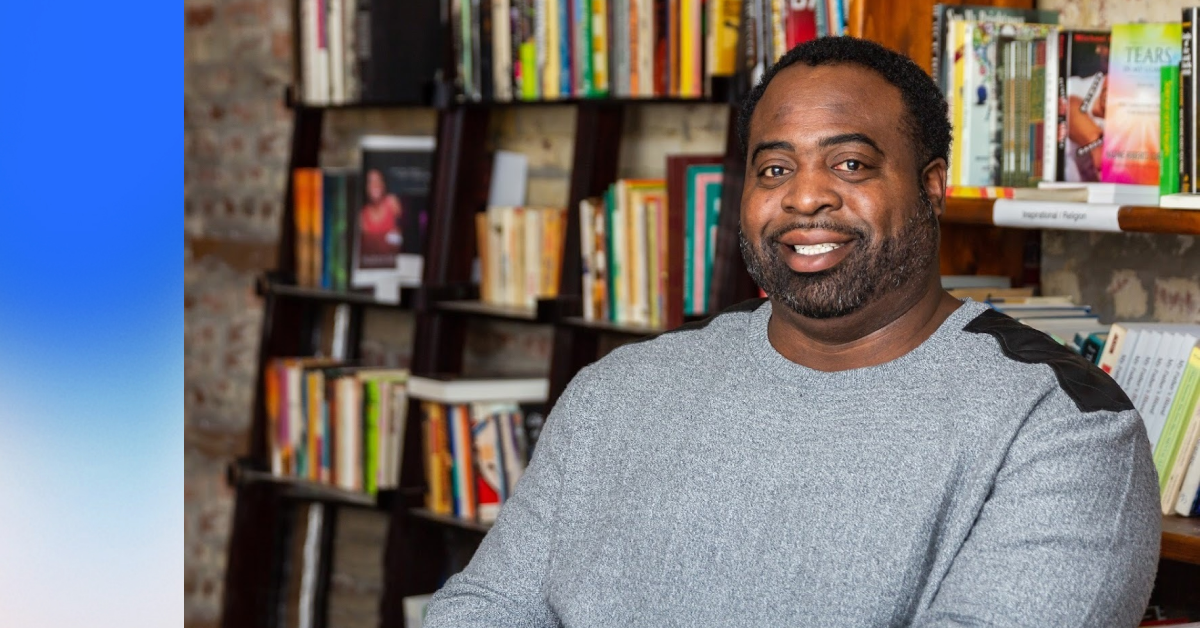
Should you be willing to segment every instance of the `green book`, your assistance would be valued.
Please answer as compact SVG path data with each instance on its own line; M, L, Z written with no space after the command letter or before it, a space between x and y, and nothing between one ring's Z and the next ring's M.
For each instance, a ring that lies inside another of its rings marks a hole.
M721 197L723 186L721 181L706 184L706 210L708 233L706 240L706 263L702 295L703 299L703 312L710 312L709 298L711 290L716 250L716 240L719 228Z
M1193 348L1180 383L1173 400L1164 426L1157 443L1153 449L1153 459L1159 477L1160 493L1165 490L1171 470L1175 462L1183 436L1197 402L1197 397L1200 392L1200 346Z
M605 227L605 235L606 243L605 252L607 265L608 319L614 322L618 322L618 311L619 305L617 295L618 279L621 273L621 269L614 241L614 213L616 209L616 185L612 183L607 190L604 197Z
M363 485L367 494L376 495L378 488L377 484L379 465L380 437L379 429L380 409L380 394L379 381L374 379L368 379L363 382L363 450L364 454L363 467Z
M537 100L539 96L537 67L537 55L536 44L532 39L520 44L520 50L522 69L521 97L525 100Z
M1160 164L1159 185L1161 195L1180 193L1180 67L1176 65L1165 65L1161 68L1160 111Z

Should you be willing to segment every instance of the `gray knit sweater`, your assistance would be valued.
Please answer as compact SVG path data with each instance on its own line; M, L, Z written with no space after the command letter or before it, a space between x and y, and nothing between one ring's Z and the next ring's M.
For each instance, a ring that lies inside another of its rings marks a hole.
M1081 626L1136 626L1152 588L1160 541L1157 484L1145 431L1127 399L1106 376L1037 333L968 300L914 351L885 365L825 373L791 363L772 348L766 335L771 305L751 303L700 325L619 349L578 374L553 410L529 470L466 570L451 579L429 604L426 626Z

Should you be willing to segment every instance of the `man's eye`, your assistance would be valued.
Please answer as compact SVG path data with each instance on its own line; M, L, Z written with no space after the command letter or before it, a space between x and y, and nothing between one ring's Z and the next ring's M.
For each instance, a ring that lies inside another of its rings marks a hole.
M774 165L765 167L760 173L760 176L770 178L774 178L784 176L786 173L786 169L781 166Z
M860 161L853 159L849 159L841 162L835 166L835 169L850 172L856 172L865 168L865 165Z

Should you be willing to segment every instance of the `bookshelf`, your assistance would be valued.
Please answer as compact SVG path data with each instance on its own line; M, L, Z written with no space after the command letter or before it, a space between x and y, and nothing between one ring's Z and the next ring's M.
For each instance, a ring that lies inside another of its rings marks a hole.
M733 84L718 84L707 99L573 99L496 103L452 103L446 85L436 86L428 103L374 104L370 107L431 107L437 110L437 146L429 197L431 208L422 287L403 291L399 304L383 303L368 294L297 288L290 277L294 262L291 172L297 167L316 167L326 110L361 108L359 104L313 107L297 101L291 88L283 95L294 122L276 273L263 277L257 288L264 301L257 388L249 457L230 470L230 483L238 494L230 544L222 625L228 628L263 626L273 615L279 581L277 534L283 528L288 501L311 500L333 507L320 549L326 578L318 583L317 595L324 595L338 507L377 508L390 514L387 547L383 549L385 578L381 609L383 627L404 626L402 598L433 591L450 571L451 558L473 550L490 526L432 513L424 508L421 433L412 420L404 436L400 489L374 498L304 482L276 479L266 472L267 448L261 372L271 356L311 354L314 348L305 340L320 308L343 304L350 306L349 358L358 355L364 307L405 308L416 316L411 369L414 376L461 372L467 328L473 319L486 318L553 326L548 411L577 371L598 358L602 336L643 337L666 330L583 319L581 297L579 202L602 193L617 177L625 110L632 105L705 102L728 107L722 208L739 208L743 163L735 132L740 94ZM485 208L491 170L486 142L494 108L573 106L577 110L567 204L567 221L559 297L539 302L535 310L480 303L470 281L475 248L474 215ZM1038 274L1037 264L1028 261L1038 242L1039 231L995 226L990 199L948 199L943 219L942 272L946 274L997 274L1010 276L1019 287ZM929 68L932 0L920 0L897 12L888 0L853 1L849 31L906 53ZM727 209L720 214L710 302L716 311L757 295L738 250L738 211ZM1122 207L1118 213L1122 231L1200 235L1200 213L1147 207ZM1163 517L1162 559L1200 566L1200 520ZM1032 7L1032 0L1001 0L982 4ZM317 627L327 625L320 612L313 618ZM408 416L420 417L414 404Z
M1200 212L1187 210L1170 209L1153 206L1120 206L1117 216L1120 228L1124 232L1132 232L1189 235L1200 235ZM993 226L993 200L981 199L948 198L942 222L951 224Z

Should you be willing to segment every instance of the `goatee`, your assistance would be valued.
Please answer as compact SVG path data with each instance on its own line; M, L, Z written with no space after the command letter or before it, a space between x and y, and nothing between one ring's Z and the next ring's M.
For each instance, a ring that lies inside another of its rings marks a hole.
M787 266L780 256L781 245L776 238L795 227L790 226L776 233L765 235L757 248L750 243L744 233L740 233L740 246L749 274L766 293L804 318L825 319L846 316L902 286L923 276L922 271L936 262L939 237L939 225L929 196L921 189L917 209L896 237L884 238L859 228L851 228L826 221L803 222L802 228L829 230L854 237L854 249L842 262L827 270L814 273L797 273Z

